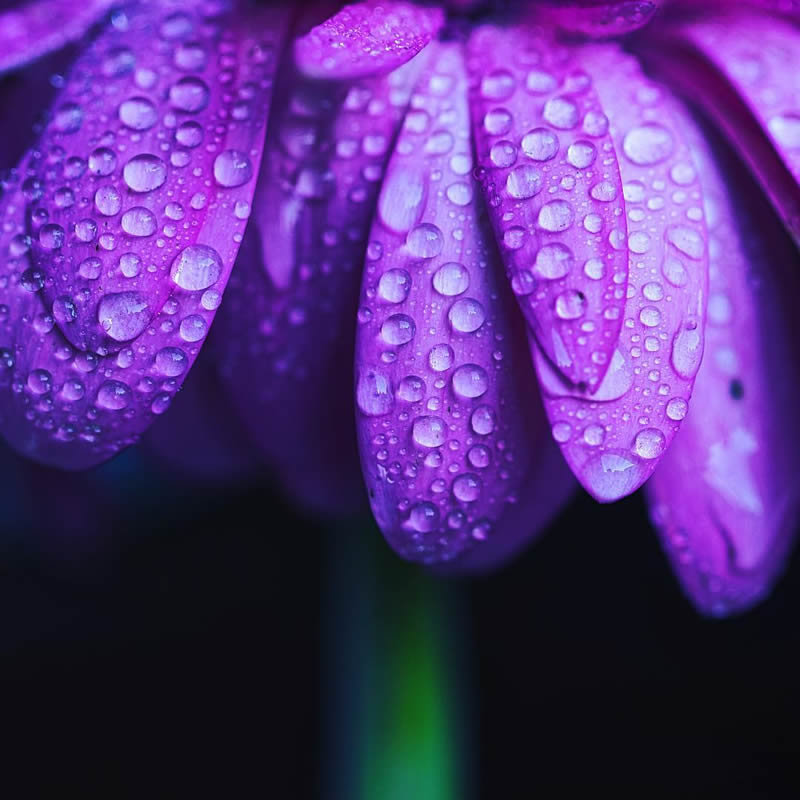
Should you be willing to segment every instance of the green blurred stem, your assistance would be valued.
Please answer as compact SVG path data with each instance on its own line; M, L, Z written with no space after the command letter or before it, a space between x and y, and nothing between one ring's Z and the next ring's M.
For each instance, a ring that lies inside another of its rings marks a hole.
M406 564L390 553L373 524L360 523L331 532L324 561L322 691L324 714L321 797L338 800L462 800L471 796L469 766L471 706L468 702L471 676L467 656L464 589L459 583L432 577L418 567Z

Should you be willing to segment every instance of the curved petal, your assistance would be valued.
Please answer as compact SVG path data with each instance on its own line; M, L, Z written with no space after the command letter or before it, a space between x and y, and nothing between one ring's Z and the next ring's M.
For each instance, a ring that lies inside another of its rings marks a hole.
M481 178L492 221L514 291L541 348L569 381L594 393L607 370L621 329L628 265L624 245L626 230L618 165L608 133L608 124L589 76L578 67L574 50L558 46L539 32L482 27L470 39L471 102Z
M774 17L739 11L735 14L723 15L674 30L677 39L670 39L670 58L664 57L664 47L650 47L644 55L691 100L700 99L705 110L713 115L755 175L779 212L793 238L800 244L800 82L796 79L800 71L800 30L790 23Z
M697 379L691 409L677 437L647 487L652 515L675 570L692 602L704 613L719 616L744 610L764 597L777 577L796 530L800 498L800 452L794 444L800 439L800 421L797 414L797 394L800 383L800 342L793 333L796 299L800 294L800 258L759 192L723 143L693 130L691 140L706 199L711 258L706 354Z
M410 60L434 38L445 21L441 8L424 7L397 0L368 0L362 3L347 6L295 42L295 61L302 75L315 79L352 80L388 73Z
M202 345L225 286L246 223L271 92L276 42L283 28L285 12L245 7L246 15L231 13L207 19L185 4L176 13L171 2L154 1L127 14L124 33L113 27L97 39L73 70L45 138L48 147L33 151L12 178L2 199L0 253L11 276L0 288L0 299L7 311L0 334L7 391L0 391L2 432L13 446L33 459L76 469L98 463L134 441L169 404ZM124 187L124 157L137 149L143 133L157 127L162 135L156 152L170 158L169 167L160 155L170 196L157 191L137 193ZM171 65L201 56L218 65L219 72L178 78ZM206 139L206 148L190 151L182 140L185 122ZM139 62L139 66L96 80L109 58L122 65ZM60 286L53 303L43 302L40 289L52 280ZM86 350L75 347L99 343L101 333L117 344ZM99 213L114 196L115 214ZM128 117L128 102L136 107Z
M525 394L533 379L524 358L517 364L512 325L514 306L509 301L471 170L472 162L466 73L460 44L436 45L430 69L420 82L387 171L367 252L356 343L356 388L358 438L364 472L374 516L390 544L404 558L431 564L449 561L487 539L507 537L505 517L526 500L520 493L534 460L542 428L535 390Z
M664 4L666 0L577 0L539 0L541 6L540 13L547 20L554 23L566 31L578 33L595 38L611 37L625 34L642 27L652 21L657 12Z
M603 384L592 398L575 397L535 347L534 354L554 437L558 441L571 468L587 490L600 502L611 502L634 492L651 474L680 426L702 356L706 306L708 258L701 189L683 132L686 113L657 86L644 78L637 63L613 46L586 47L581 60L591 74L610 119L612 137L619 153L628 223L628 247L630 274L622 333Z
M232 399L255 438L268 464L276 469L285 489L321 511L341 511L364 506L364 488L358 463L352 401L352 356L359 283L370 224L385 164L424 58L424 54L384 78L334 86L301 78L292 71L280 84L289 87L271 122L251 227L221 315L220 364Z
M16 69L81 38L95 22L99 20L113 4L113 0L89 0L77 6L64 0L30 0L20 6L0 11L0 74ZM124 25L124 14L119 14L113 24Z

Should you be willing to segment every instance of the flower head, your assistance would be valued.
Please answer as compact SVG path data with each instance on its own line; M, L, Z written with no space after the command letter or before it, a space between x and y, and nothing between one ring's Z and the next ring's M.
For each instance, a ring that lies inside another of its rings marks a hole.
M700 609L718 615L746 607L764 594L777 574L797 523L800 458L788 443L799 433L793 402L798 368L790 326L800 225L800 58L797 4L783 0L743 3L620 2L416 3L403 1L287 6L237 2L142 0L107 13L107 2L95 2L73 17L69 3L36 0L0 14L0 70L12 71L77 39L98 19L31 146L3 180L0 201L0 353L0 430L14 448L36 460L68 468L91 467L136 441L170 406L218 315L205 374L214 372L253 439L288 491L314 507L348 508L367 489L374 516L392 546L405 558L460 569L485 568L506 558L542 528L580 484L600 502L616 501L646 484L652 515L684 586ZM159 425L186 438L174 410ZM207 424L187 407L181 418Z

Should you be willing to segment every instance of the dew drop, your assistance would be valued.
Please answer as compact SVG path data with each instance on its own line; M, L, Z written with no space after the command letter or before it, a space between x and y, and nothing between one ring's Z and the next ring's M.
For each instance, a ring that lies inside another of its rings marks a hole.
M222 259L216 250L206 245L190 245L176 256L171 266L170 277L179 287L191 291L197 291L206 289L214 284L219 278L223 269Z
M253 172L250 160L244 153L236 150L226 150L215 157L213 168L214 178L219 185L228 188L238 187L245 184L252 178Z

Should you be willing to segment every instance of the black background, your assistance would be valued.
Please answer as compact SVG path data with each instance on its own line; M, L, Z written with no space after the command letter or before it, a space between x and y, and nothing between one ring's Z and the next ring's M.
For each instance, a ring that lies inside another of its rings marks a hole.
M15 532L6 524L0 573L0 645L4 768L15 762L17 751L35 756L29 779L56 779L61 787L98 783L117 795L176 795L213 788L224 796L329 797L323 710L332 706L330 674L338 624L324 595L332 554L347 560L361 537L380 536L364 519L333 524L303 519L266 485L213 490L174 485L145 466L138 491L148 502L121 496L108 524L89 534L60 515L57 498L42 494L40 513L56 522ZM544 537L512 565L488 578L447 582L443 592L455 600L463 670L464 769L476 780L471 797L529 797L598 789L634 789L641 797L794 797L793 763L800 748L798 717L800 564L793 564L768 601L739 619L706 621L693 611L672 577L638 495L609 508L579 496ZM416 569L389 558L380 542L381 560L393 565L395 584L416 579Z

